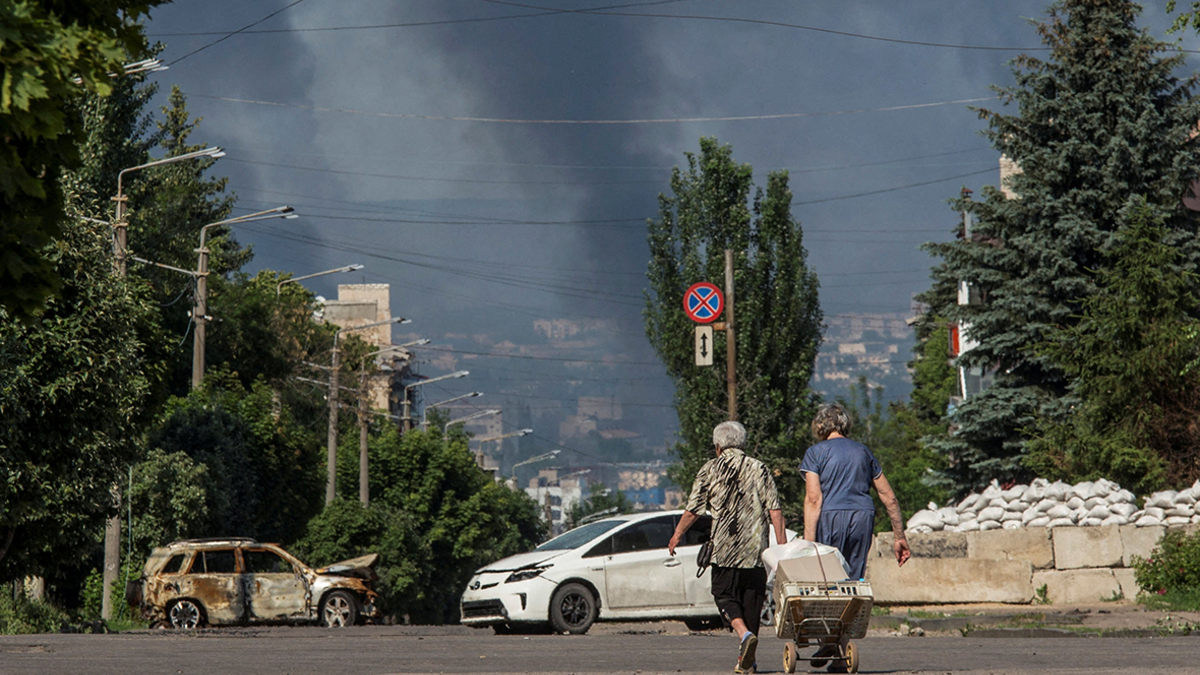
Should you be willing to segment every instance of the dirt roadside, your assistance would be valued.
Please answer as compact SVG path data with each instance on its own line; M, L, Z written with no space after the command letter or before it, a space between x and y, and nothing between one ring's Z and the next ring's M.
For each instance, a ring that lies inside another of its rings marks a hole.
M1150 636L1155 635L1183 635L1200 633L1200 612L1180 612L1149 610L1134 601L1121 600L1091 604L1065 605L1020 605L986 604L916 606L901 607L877 608L871 622L871 634L880 636L929 635L1016 636L1041 629L1045 635L1065 634Z

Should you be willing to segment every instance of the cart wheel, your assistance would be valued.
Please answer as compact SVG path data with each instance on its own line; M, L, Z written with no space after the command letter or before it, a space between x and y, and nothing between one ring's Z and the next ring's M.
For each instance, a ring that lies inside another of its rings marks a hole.
M859 666L857 647L853 642L848 641L844 646L839 646L838 655L832 659L828 667L828 671L832 673L848 673L858 672L858 664Z
M786 642L783 657L784 671L789 674L796 672L795 671L798 660L798 651L794 642Z
M848 671L851 673L857 673L859 670L859 655L856 645L852 642L848 642L846 646L846 655Z

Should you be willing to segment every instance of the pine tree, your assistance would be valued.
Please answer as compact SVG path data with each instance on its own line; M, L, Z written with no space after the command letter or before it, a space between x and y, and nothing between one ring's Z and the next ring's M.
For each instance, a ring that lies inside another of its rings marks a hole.
M1132 195L1142 195L1164 215L1165 244L1179 248L1183 268L1192 272L1200 262L1200 241L1195 236L1197 218L1180 204L1192 180L1200 174L1200 143L1192 135L1200 115L1200 104L1190 97L1194 79L1178 80L1173 73L1183 62L1183 56L1161 56L1170 46L1157 41L1135 25L1139 7L1123 0L1065 0L1055 3L1037 29L1050 54L1046 61L1023 54L1012 62L1017 86L996 89L1006 103L1018 105L1016 115L980 110L991 144L1021 168L1006 184L1017 196L1009 199L1000 189L985 188L982 201L955 200L955 210L968 209L976 221L971 237L927 247L946 262L944 284L948 279L968 281L984 300L980 305L943 305L933 310L969 326L969 336L980 345L960 358L958 363L996 371L993 388L967 399L951 416L955 431L934 444L951 462L943 477L960 493L996 477L1005 480L1027 477L1024 430L1036 420L1063 416L1070 378L1048 354L1032 349L1060 327L1075 324L1084 299L1096 292L1096 271L1104 262L1102 251L1111 245L1120 220L1119 214Z
M701 138L699 155L687 153L687 170L674 169L671 182L673 195L660 195L660 217L649 224L650 261L648 275L651 291L644 313L648 338L676 384L676 404L682 440L675 449L683 462L672 469L670 479L688 489L697 471L713 454L711 435L714 426L728 417L725 367L695 367L693 325L682 310L682 297L690 284L706 280L722 285L724 277L724 249L734 250L738 409L740 420L748 429L748 451L774 469L785 508L798 508L801 485L796 468L808 443L808 428L817 400L809 385L823 327L816 275L807 266L800 225L790 214L791 195L786 172L770 174L765 192L760 187L751 202L752 168L734 162L730 145L721 146L714 138ZM724 334L716 330L713 351L725 354Z
M1063 424L1046 424L1029 444L1028 464L1044 477L1092 481L1103 476L1144 493L1161 487L1166 482L1184 488L1200 477L1200 431L1195 422L1200 416L1200 321L1196 318L1195 274L1181 270L1179 249L1163 243L1166 232L1154 209L1140 199L1135 199L1109 253L1112 262L1098 273L1098 292L1084 302L1082 315L1077 323L1055 334L1040 348L1072 378L1071 396L1077 402Z

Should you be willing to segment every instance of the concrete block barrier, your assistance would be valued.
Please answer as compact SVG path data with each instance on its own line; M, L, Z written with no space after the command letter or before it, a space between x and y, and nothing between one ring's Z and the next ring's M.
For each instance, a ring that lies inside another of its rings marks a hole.
M894 558L874 557L869 559L867 572L875 597L875 602L883 604L941 604L983 602L1021 604L1031 603L1034 593L1031 578L1033 571L1029 562L1020 560L986 560L963 558L913 558L903 567L898 567Z
M1055 553L1051 535L1052 529L1036 527L1006 530L979 531L966 533L968 546L968 557L978 559L1021 560L1028 561L1034 569L1047 569L1055 567Z
M1093 569L1049 570L1034 572L1032 576L1032 585L1036 589L1046 586L1046 596L1052 604L1074 603L1093 604L1119 596L1122 592L1122 588L1112 569Z
M1052 535L1054 554L1054 567L1058 570L1089 568L1119 567L1123 565L1124 549L1118 525L1093 527L1055 528Z

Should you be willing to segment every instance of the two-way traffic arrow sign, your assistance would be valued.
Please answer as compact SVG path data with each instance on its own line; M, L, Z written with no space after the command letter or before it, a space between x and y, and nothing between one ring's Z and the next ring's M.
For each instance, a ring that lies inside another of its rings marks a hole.
M698 366L713 366L713 327L710 325L697 325L695 328L695 364Z

